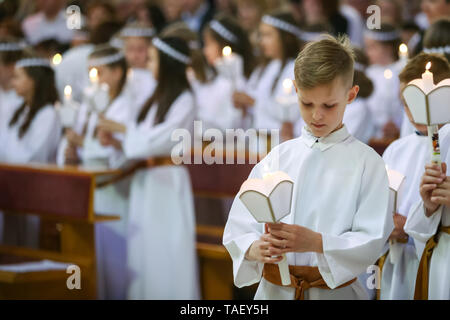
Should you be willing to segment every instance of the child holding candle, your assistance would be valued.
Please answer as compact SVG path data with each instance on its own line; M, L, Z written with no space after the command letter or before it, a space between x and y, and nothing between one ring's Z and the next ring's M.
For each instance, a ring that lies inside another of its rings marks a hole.
M402 67L402 63L399 59L400 32L392 26L387 24L382 24L380 29L366 30L364 34L366 52L369 59L370 65L367 69L366 74L372 81L374 85L374 91L372 95L368 100L368 104L376 127L374 138L387 138L394 139L398 137L404 114L402 110L400 99L397 94L399 86L398 79L398 75Z
M80 108L78 123L75 130L69 129L66 136L69 143L65 152L67 162L72 156L80 163L84 165L100 165L113 168L123 165L125 161L120 151L112 146L122 143L123 135L100 131L96 129L98 118L106 118L122 123L133 122L137 115L136 102L127 93L125 89L127 78L127 65L124 54L118 50L108 45L100 45L90 55L88 61L90 68L97 70L97 78L93 76L94 85L98 88L103 84L107 84L109 89L110 102L104 111L92 110L89 102L85 101ZM130 179L125 179L101 188L97 188L94 195L94 209L97 214L114 214L120 216L120 221L106 222L96 225L96 244L98 291L99 299L126 299L127 278L123 275L127 273L126 264L128 195ZM106 140L110 146L103 146ZM96 94L95 90L92 94Z
M240 287L260 282L255 299L363 299L368 297L363 285L356 278L365 271L379 256L383 246L393 228L392 217L388 210L388 182L384 163L375 151L351 136L342 122L346 106L356 98L359 88L353 85L353 55L348 38L337 40L330 36L321 40L307 44L297 57L295 64L295 84L302 116L306 124L300 137L286 142L276 147L251 171L250 178L261 178L265 172L263 168L268 165L271 171L279 170L288 174L294 181L294 187L291 214L283 219L281 224L269 224L265 227L257 223L239 200L235 198L225 230L223 241L233 260L235 284ZM291 272L292 286L282 287L276 278L277 264L282 253L286 253ZM275 161L280 167L270 167Z
M301 119L297 109L290 113L288 119L284 115L284 106L277 103L277 98L281 96L295 96L293 88L289 94L284 91L283 82L286 80L293 80L294 76L293 72L294 60L300 50L299 30L294 19L291 14L277 11L263 16L260 26L260 34L261 32L260 44L264 57L264 61L253 73L244 92L239 92L234 96L235 105L241 105L246 108L252 107L254 116L253 125L256 129L281 129L284 136L288 139L299 135L301 130Z
M247 34L237 21L231 17L223 15L215 18L208 24L203 33L203 39L204 45L203 52L207 62L220 77L221 81L227 80L231 85L231 96L226 98L227 101L237 95L245 88L256 65L252 47ZM232 121L231 127L241 127L246 128L251 126L251 116L242 103L237 103L234 98L233 105L241 112L237 114L237 120L231 119L236 118L236 112L232 109L229 114L232 118L226 117ZM224 65L218 69L219 64Z
M448 266L450 247L450 182L447 165L450 159L449 151L450 143L450 125L445 125L438 131L438 126L428 126L428 130L432 129L437 131L428 141L428 151L431 155L420 182L420 192L421 200L413 206L404 226L405 231L413 238L416 243L423 243L421 250L417 250L417 255L420 259L415 286L414 299L435 299L450 300L450 274ZM429 70L422 74L422 80L436 84L435 74ZM445 78L449 80L450 76L448 73ZM446 160L441 164L441 159Z
M136 172L132 178L130 193L128 247L128 263L131 278L127 298L134 299L197 299L199 295L195 245L195 219L193 207L193 198L189 176L186 168L182 166L173 166L171 160L167 159L167 165L152 168L144 166ZM191 129L195 115L194 100L186 74L186 67L190 64L189 49L185 41L172 37L152 39L153 45L150 50L150 68L158 83L155 92L142 108L137 118L137 123L120 124L114 121L104 119L99 122L100 132L122 132L125 138L121 144L112 144L124 153L125 157L130 160L144 160L157 157L169 157L176 142L171 139L172 132L177 129Z
M61 128L58 116L55 109L55 104L59 98L55 86L54 72L48 60L39 58L32 54L27 53L15 63L14 75L12 79L12 86L23 101L14 111L10 113L5 126L0 127L0 162L23 164L34 162L39 163L47 163L54 162L57 146L60 136ZM5 216L4 244L12 245L38 247L39 218L32 216Z
M405 223L414 204L420 200L419 187L421 178L424 173L424 166L430 162L430 147L427 135L427 127L415 123L408 106L404 104L405 111L409 120L414 127L416 132L393 142L383 154L383 158L389 169L402 173L406 178L402 186L398 199L398 210L394 215L394 223L395 227L389 239L395 242L390 246L395 246L395 256L391 257L392 253L388 252L383 258L384 264L380 265L382 269L382 279L380 293L380 299L387 300L410 300L414 298L414 291L417 272L421 253L424 244L407 235L404 229ZM431 62L431 69L436 83L450 76L450 66L444 58L437 55L421 53L410 60L399 76L400 82L400 87L402 91L411 80L421 78L427 63Z
M224 133L226 129L238 128L241 126L242 116L241 112L233 106L232 100L233 88L231 80L226 78L215 70L207 61L201 49L198 35L187 27L184 23L174 23L162 31L161 36L168 36L181 38L189 44L191 53L190 57L193 64L187 68L188 78L196 100L196 120L202 121L202 129L205 130L212 128L222 130ZM197 133L202 135L202 132Z

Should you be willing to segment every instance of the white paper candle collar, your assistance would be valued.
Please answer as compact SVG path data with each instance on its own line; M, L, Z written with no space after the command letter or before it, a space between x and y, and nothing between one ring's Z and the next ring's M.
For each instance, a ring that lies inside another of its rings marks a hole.
M446 45L448 46L439 47L429 48L425 48L424 47L423 52L428 54L432 53L445 54L450 54L450 45Z
M27 46L27 44L23 41L19 42L6 42L0 43L0 52L3 51L20 51L26 48Z
M222 37L227 40L233 43L237 43L238 41L237 37L218 21L217 20L213 20L210 24L211 29L212 29L216 32Z
M398 39L400 39L400 35L398 31L393 31L387 32L377 31L367 30L364 32L364 36L373 40L380 41L390 41Z
M190 64L191 60L188 56L176 50L163 41L159 38L155 37L157 38L153 38L152 42L154 46L172 58L182 63L186 64Z
M39 58L25 58L27 59L22 59L17 62L15 66L16 68L33 67L46 67L52 69L52 67L50 61L45 59Z
M278 29L280 29L289 33L293 34L298 37L300 36L301 32L299 28L289 23L269 15L264 15L261 21L272 26Z
M104 65L108 65L116 62L122 60L120 59L124 59L124 55L122 52L118 52L118 53L111 55L103 57L97 58L89 59L88 64L89 68L96 67Z
M154 28L146 28L130 27L126 27L121 31L120 36L123 37L145 37L150 38L154 36L155 36L156 32Z

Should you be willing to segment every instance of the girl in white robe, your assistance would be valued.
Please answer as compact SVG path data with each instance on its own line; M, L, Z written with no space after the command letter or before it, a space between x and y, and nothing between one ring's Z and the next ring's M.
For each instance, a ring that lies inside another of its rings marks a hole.
M199 287L197 269L195 222L192 191L188 172L185 167L168 165L159 167L139 169L132 178L130 193L128 240L128 265L130 269L128 299L199 299ZM138 122L122 125L110 120L101 120L99 126L101 130L126 133L121 148L126 158L132 160L144 160L157 157L169 157L176 142L170 138L175 129L191 129L195 115L194 102L186 75L186 66L189 62L188 47L183 40L171 37L153 39L154 46L150 50L151 69L159 82L154 94L143 107L138 117Z
M193 87L198 97L198 117L205 122L207 127L209 123L215 124L217 128L224 130L228 128L239 128L248 129L251 125L251 113L241 105L235 103L234 98L235 92L243 91L256 65L252 47L247 33L234 18L224 15L215 18L206 26L203 32L203 40L204 44L203 51L204 57L209 67L212 68L207 75L210 79L201 86L194 84ZM213 103L209 103L209 96L215 95L214 100L219 102L218 106Z
M383 158L388 168L399 172L405 176L405 180L402 185L398 197L398 211L394 220L398 221L396 225L396 229L400 226L402 231L395 230L394 240L389 246L390 251L386 257L382 271L382 278L380 294L380 299L387 300L412 300L414 296L416 278L420 257L417 253L423 251L423 243L414 239L413 237L409 237L407 243L396 241L397 237L401 238L408 235L404 233L404 224L414 204L420 201L419 189L425 165L430 162L430 148L426 126L415 124L408 107L405 105L406 114L412 126L416 129L415 133L395 141L386 149ZM426 64L431 60L434 77L436 83L450 76L450 67L445 59L437 56L422 53L411 59L399 76L402 89L411 81L421 77Z
M450 198L443 196L443 189L448 194L450 190L449 175L448 166L443 165L440 172L436 174L424 174L424 178L443 179L443 183L430 182L437 185L429 191L427 201L430 202L430 194L432 204L438 206L436 210L429 216L426 215L426 211L424 203L424 198L413 206L407 219L404 229L417 243L421 242L422 246L416 248L418 257L422 257L425 245L430 238L434 237L437 244L432 252L428 272L428 294L427 298L430 300L450 300L450 270L449 266L450 256L450 234L441 230L445 228L449 231L450 225ZM446 125L439 131L442 160L446 163L450 163L450 155L449 151L450 145L450 126ZM426 298L422 296L418 299ZM422 189L423 184L419 185Z
M294 78L294 61L300 50L299 30L293 17L287 13L282 13L275 12L263 16L260 26L260 31L261 35L260 44L264 56L265 62L254 71L248 83L244 97L247 98L253 99L253 127L257 129L277 129L282 131L282 140L286 140L300 135L301 131L303 125L295 96L295 92L291 82ZM290 99L291 103L284 104L280 102L285 98ZM240 103L246 103L246 99L238 99Z
M156 86L156 82L153 76L147 66L149 62L148 51L151 43L151 39L156 33L155 29L141 23L131 23L121 30L120 37L123 41L125 58L130 69L126 89L131 95L137 106L142 106L150 97Z
M108 45L97 46L88 58L89 67L98 69L98 83L108 85L109 91L109 103L102 112L90 110L88 100L81 106L75 131L68 135L69 145L65 144L68 149L74 148L79 159L79 163L85 166L116 168L123 166L125 162L123 155L112 146L103 146L101 141L112 139L123 141L123 134L117 134L113 136L97 134L97 122L100 116L121 123L128 123L135 120L138 111L136 100L132 99L127 82L127 65L124 55L118 50ZM121 219L117 221L99 223L96 226L97 287L99 299L107 299L122 300L126 298L127 284L127 270L126 265L128 196L130 179L125 179L116 183L97 188L94 195L94 209L96 214L117 215ZM75 149L76 142L73 135L83 142ZM65 159L66 164L70 163L69 159ZM65 150L63 157L69 152Z
M16 64L12 84L18 95L25 100L12 114L7 122L7 126L0 128L0 162L19 164L36 163L49 163L54 162L58 143L61 132L60 122L54 106L58 99L54 78L54 73L48 61L34 57L29 57L19 60ZM25 216L5 216L4 244L24 246L39 247L39 218L31 215Z
M370 65L367 69L366 74L372 81L374 85L374 91L368 102L372 117L376 125L375 138L381 138L385 137L392 138L397 138L400 132L404 115L404 113L400 99L398 75L403 67L404 62L398 59L398 53L400 42L400 36L398 31L391 25L383 24L380 29L366 30L364 38L365 42L366 52L369 58Z

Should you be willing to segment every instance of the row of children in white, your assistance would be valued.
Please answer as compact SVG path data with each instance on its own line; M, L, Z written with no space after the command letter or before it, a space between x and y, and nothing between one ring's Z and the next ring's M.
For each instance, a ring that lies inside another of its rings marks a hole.
M126 284L113 282L122 279L130 282L129 297L137 298L148 297L155 297L176 298L176 292L180 292L180 297L185 298L198 297L198 287L196 287L194 252L193 246L194 240L194 229L192 199L187 173L180 168L158 168L150 170L141 171L133 177L129 198L130 203L127 204L128 195L122 195L119 186L107 187L111 190L100 190L96 195L96 202L100 213L109 211L108 206L116 213L119 207L123 218L121 227L117 222L114 226L104 228L104 238L99 237L99 252L105 252L104 272L100 278L107 277L105 286L107 292L117 297L124 297L124 288ZM77 152L85 163L111 162L112 159L119 159L125 155L125 159L143 158L170 154L170 133L173 128L189 127L192 120L195 102L189 93L182 94L174 101L164 122L155 126L153 121L156 115L156 107L151 108L146 119L137 126L124 118L135 119L140 110L132 107L138 105L133 100L126 96L126 89L113 100L104 114L106 118L127 124L126 134L114 134L114 138L122 142L122 152L114 148L101 146L98 138L89 135L84 138L82 148L77 148ZM16 133L16 143L9 143L8 155L2 156L2 161L23 162L39 161L48 163L57 146L51 141L59 139L53 134L60 131L49 126L45 126L50 135L39 135L35 133L42 129L41 123L50 123L59 126L57 118L53 108L49 108L55 120L40 122L36 117L32 123L40 128L31 128L25 133L29 140L26 144ZM267 95L280 67L280 62L275 59L263 72L263 76L257 82L260 89L254 96L260 103L260 110L269 105ZM167 250L175 247L184 242L189 247L182 251L188 255L182 259L189 262L192 268L184 268L187 274L178 273L180 271L172 264L178 250L172 255L167 255ZM128 246L129 251L129 278L118 277L116 272L123 274L120 266L126 259L114 252L107 252L115 248L111 243L121 243L122 247ZM322 151L349 138L344 127L337 136L324 138L318 143ZM156 227L154 221L158 221L164 217L167 226L173 226L175 220L180 221L179 228L174 227L168 233L161 227ZM184 293L177 290L181 280L174 277L177 273L184 280L189 279L193 282L184 287L189 291ZM46 137L45 144L49 151L41 148L31 152L36 145L35 139ZM86 119L89 108L85 102L80 108L80 120L84 114ZM2 135L2 139L8 135L15 136L10 127L5 125L5 131ZM89 121L79 120L79 124L73 130L81 133L82 127ZM293 61L285 66L286 73L291 73L291 80L293 76ZM306 139L312 135L303 129L306 141L310 141L313 147L314 138ZM335 182L337 187L348 178L341 177L341 181L334 182L329 187L330 193ZM8 156L19 157L33 153L24 160L9 159ZM368 152L363 145L356 142L352 144L357 149L362 148L363 152ZM282 93L284 89L282 80L287 79L282 76L278 82L279 89ZM148 82L142 87L151 88L152 79L148 77ZM160 239L166 239L167 247L160 247ZM167 181L167 190L162 190L161 181ZM182 217L170 218L169 214L181 213ZM115 205L111 205L111 199L115 199L121 203ZM182 237L183 233L186 241L175 239L175 235ZM352 196L359 200L360 195L355 191ZM143 215L143 211L156 213L154 215ZM168 212L167 216L161 216L160 211ZM91 129L87 132L93 132L95 128L95 122L94 127L88 125ZM361 266L354 265L354 271L359 270ZM147 231L153 225L156 229L151 232ZM387 223L383 220L379 226L381 228ZM115 289L107 288L108 285L118 286ZM317 191L310 190L312 198ZM207 113L207 109L203 109L200 115ZM144 256L142 252L155 252ZM127 246L125 240L131 234ZM169 259L165 262L157 259L161 258ZM40 160L41 154L48 158ZM167 175L172 177L170 181L166 180ZM166 198L170 195L174 196L172 200ZM178 208L167 208L168 204ZM171 266L177 270L169 272ZM107 271L107 268L113 266L112 271ZM272 102L277 95L272 94ZM377 186L367 186L371 190ZM178 192L169 192L175 188ZM144 243L150 247L143 248ZM230 102L230 110L234 109ZM158 211L158 203L162 206ZM331 277L333 272L328 269ZM264 124L264 118L259 122ZM103 122L106 127L109 122ZM218 85L217 90L223 89ZM348 166L353 162L347 161ZM114 259L107 263L107 259ZM44 114L41 110L38 115ZM382 206L382 201L377 203ZM119 241L113 242L112 238ZM339 259L339 254L334 258ZM295 140L297 144L301 140ZM366 175L372 175L368 171ZM352 200L348 200L349 206ZM313 259L312 255L307 259ZM167 275L166 279L161 275ZM173 283L172 287L167 283ZM140 132L134 135L133 132ZM338 225L332 228L339 228ZM100 70L102 66L97 66ZM23 93L24 97L28 93ZM99 234L103 234L100 229ZM167 238L167 233L171 234ZM306 266L310 262L305 262ZM337 284L340 280L335 280ZM114 232L115 227L118 231ZM332 205L331 201L328 205Z

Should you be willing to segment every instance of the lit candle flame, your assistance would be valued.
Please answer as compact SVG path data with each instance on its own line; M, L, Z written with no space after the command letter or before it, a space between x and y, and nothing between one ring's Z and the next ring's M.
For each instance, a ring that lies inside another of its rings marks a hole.
M431 67L431 62L428 62L426 65L426 70L429 71Z
M70 85L66 85L64 89L64 94L66 98L70 98L72 93L72 89Z
M408 48L406 44L402 43L399 48L399 51L404 54L407 54L408 52Z
M384 77L387 79L391 79L393 75L392 71L390 69L386 69L384 72Z
M232 50L230 46L225 46L222 51L223 56L226 57L230 56L232 54Z
M58 53L54 55L52 59L52 64L56 66L57 65L59 65L62 61L62 55Z
M98 70L96 68L92 68L89 73L89 77L91 81L91 82L95 83L98 82Z

